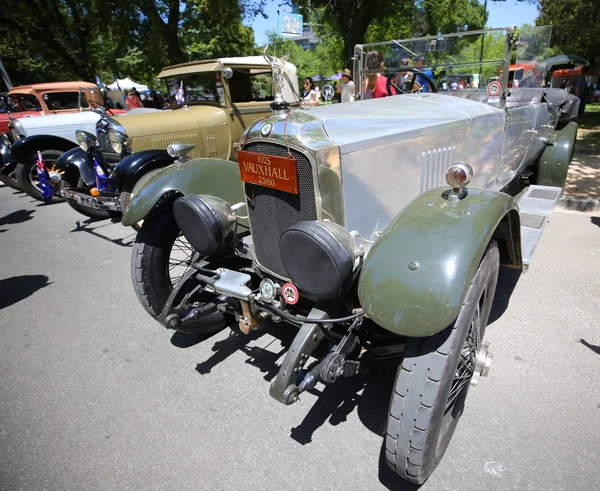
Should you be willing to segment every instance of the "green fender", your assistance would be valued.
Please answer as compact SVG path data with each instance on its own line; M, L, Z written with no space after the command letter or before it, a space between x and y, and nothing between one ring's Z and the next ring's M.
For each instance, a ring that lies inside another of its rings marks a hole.
M231 204L239 203L245 200L238 164L228 160L203 158L188 161L183 163L177 162L160 171L147 182L133 197L130 206L124 215L122 221L123 225L131 225L147 217L162 199L166 195L174 197L187 194L207 194L221 198Z
M549 186L564 187L567 178L568 168L572 158L575 146L578 124L575 122L570 122L563 128L555 133L556 137L556 143L552 145L548 145L542 153L539 162L537 184Z
M478 265L491 238L497 237L502 261L516 267L522 267L518 208L514 199L505 193L469 188L465 197L454 202L448 200L449 188L434 188L420 195L402 210L376 241L366 257L359 279L358 290L359 301L369 317L383 328L404 336L421 337L432 335L446 328L456 319Z

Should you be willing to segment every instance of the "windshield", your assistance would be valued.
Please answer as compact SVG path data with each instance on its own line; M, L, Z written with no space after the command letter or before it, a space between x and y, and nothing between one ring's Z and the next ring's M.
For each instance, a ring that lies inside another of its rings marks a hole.
M12 94L8 96L8 108L11 112L32 111L42 111L41 105L35 95L28 94Z
M43 97L49 110L53 111L60 110L73 110L79 108L79 91L75 92L59 92L45 93ZM85 96L81 96L81 108L87 108L88 104Z
M223 103L222 88L220 82L217 84L217 73L211 72L200 74L187 74L174 78L168 78L164 79L167 85L167 91L171 105L176 106L204 103L208 102L217 103Z
M355 71L358 79L355 83L357 87L362 87L362 98L373 98L381 87L388 91L388 95L394 95L398 93L418 91L427 92L432 90L431 83L440 91L450 91L487 88L491 98L488 102L499 101L501 92L507 86L502 74L508 64L510 52L511 29L493 29L489 30L461 33L361 45L355 48Z

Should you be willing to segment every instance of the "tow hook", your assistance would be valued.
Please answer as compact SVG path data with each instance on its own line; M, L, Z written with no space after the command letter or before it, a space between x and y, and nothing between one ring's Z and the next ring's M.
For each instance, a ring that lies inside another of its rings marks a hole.
M473 375L471 379L470 384L474 386L478 383L480 377L487 377L489 373L490 367L493 360L493 354L489 350L489 344L483 344L480 348L477 354Z

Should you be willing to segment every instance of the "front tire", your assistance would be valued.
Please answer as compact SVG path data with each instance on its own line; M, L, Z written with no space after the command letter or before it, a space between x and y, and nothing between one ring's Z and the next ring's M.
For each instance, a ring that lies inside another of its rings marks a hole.
M21 191L21 189L18 184L16 180L15 171L13 170L14 171L7 175L5 174L0 174L0 181L2 182L13 189Z
M463 410L470 382L474 372L476 356L480 348L493 301L499 271L499 254L497 245L493 240L488 246L473 280L456 321L443 331L427 338L407 338L405 358L398 370L389 410L386 440L386 459L390 467L403 479L418 484L425 482L440 461L446 450Z
M37 178L37 152L33 152L26 155L19 163L16 167L15 173L17 182L20 188L31 197L41 201L42 197ZM43 150L40 153L48 171L53 170L56 160L65 152L58 150ZM53 196L50 202L55 203L63 201L60 197Z
M177 281L184 275L194 256L194 251L182 235L170 209L146 219L136 238L133 248L131 262L131 275L135 292L144 309L157 320L163 308ZM227 322L226 318L221 312L205 315L193 326L186 328L187 332L207 334L226 328Z
M90 218L100 220L116 217L120 215L119 213L106 210L99 210L82 205L79 204L70 200L66 200L69 206L76 211L81 214Z

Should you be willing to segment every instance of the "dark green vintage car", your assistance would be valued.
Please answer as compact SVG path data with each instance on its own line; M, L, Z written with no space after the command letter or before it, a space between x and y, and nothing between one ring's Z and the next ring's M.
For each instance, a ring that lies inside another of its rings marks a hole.
M299 329L269 390L272 397L286 405L296 403L303 391L363 372L366 361L397 357L398 367L388 415L384 454L390 467L403 479L420 484L428 478L444 454L464 408L468 389L488 373L492 358L484 339L500 266L525 271L564 184L577 132L575 100L563 91L536 86L537 75L524 74L518 89L507 85L512 49L544 45L526 36L543 36L545 31L523 32L517 44L514 29L500 29L357 46L355 72L356 99L366 99L385 85L389 97L291 111L280 97L273 102L273 114L249 126L238 146L238 163L213 158L182 161L156 175L135 195L123 221L127 224L146 219L133 250L131 270L134 287L144 308L165 327L181 331L212 332L234 322L246 334L264 321L291 323ZM489 81L487 86L438 93L436 82L455 73ZM499 59L497 50L479 50L498 42L506 48ZM171 153L185 155L190 146L172 145ZM469 53L477 53L477 62L466 60ZM538 56L530 50L516 56Z

